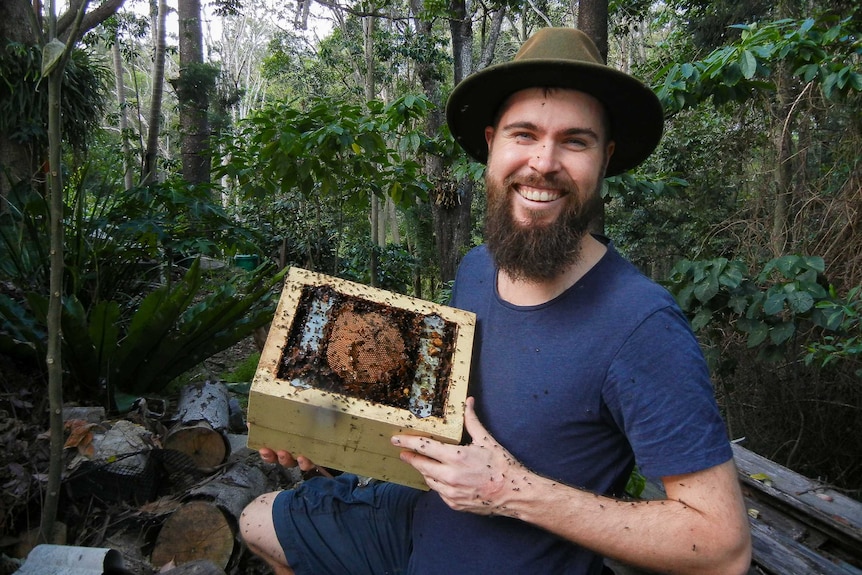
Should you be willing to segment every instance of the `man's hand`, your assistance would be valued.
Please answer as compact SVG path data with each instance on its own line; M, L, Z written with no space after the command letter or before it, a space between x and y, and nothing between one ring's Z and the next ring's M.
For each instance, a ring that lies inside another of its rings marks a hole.
M294 457L291 452L284 450L274 450L270 448L261 448L259 451L260 456L263 461L269 463L277 463L286 468L290 468L298 466L303 473L303 478L307 479L313 476L320 475L326 477L333 477L325 468L317 466L316 464L306 457L301 455Z
M481 423L474 410L474 398L467 398L464 418L466 429L473 441L468 445L450 445L424 437L409 435L397 435L392 437L392 443L402 448L401 459L414 467L423 475L428 486L439 493L444 502L454 510L471 512L482 515L506 514L502 494L509 490L518 490L520 485L528 481L530 472L491 436Z

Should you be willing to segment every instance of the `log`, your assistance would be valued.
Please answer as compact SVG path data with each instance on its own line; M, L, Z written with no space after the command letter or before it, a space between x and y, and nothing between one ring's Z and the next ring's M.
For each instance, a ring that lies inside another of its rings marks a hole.
M226 567L233 553L234 535L225 515L217 506L205 501L192 501L182 506L168 518L158 535L151 559L152 564L159 568L171 562L178 565L199 559L208 559L222 568Z
M238 529L238 519L245 506L262 493L271 490L266 474L258 467L242 462L237 462L226 469L224 473L201 484L189 491L187 500L168 518L157 537L151 559L153 565L160 567L172 561L178 566L194 560L208 560L224 570L241 547Z
M200 470L211 470L223 463L229 454L224 432L229 428L229 402L228 391L225 385L219 382L206 382L188 385L182 390L178 405L177 422L165 438L164 447L186 453Z
M195 560L159 573L162 575L225 575L225 571L210 561L206 560Z

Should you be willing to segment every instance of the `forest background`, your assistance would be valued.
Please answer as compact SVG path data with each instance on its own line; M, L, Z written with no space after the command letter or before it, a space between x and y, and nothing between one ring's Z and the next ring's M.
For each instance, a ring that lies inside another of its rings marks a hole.
M134 398L168 392L171 383L210 356L249 336L270 321L284 267L294 265L443 303L460 257L483 238L483 166L470 162L453 142L442 118L446 96L461 77L511 57L526 37L542 26L578 26L590 32L611 65L639 76L656 91L666 111L666 134L657 152L637 171L605 180L605 219L596 223L635 264L674 293L702 343L732 439L779 463L862 497L862 332L862 236L858 225L862 188L862 68L862 5L858 0L797 2L669 0L512 1L436 0L277 3L270 0L153 0L51 1L5 0L0 4L0 346L3 415L42 419L65 401L102 404L113 412L127 410ZM37 486L45 470L0 468L0 484L21 475ZM10 371L32 373L32 387L12 389ZM14 523L15 503L4 502L0 526ZM57 488L48 482L45 508L50 514ZM62 420L49 422L55 437L62 437Z

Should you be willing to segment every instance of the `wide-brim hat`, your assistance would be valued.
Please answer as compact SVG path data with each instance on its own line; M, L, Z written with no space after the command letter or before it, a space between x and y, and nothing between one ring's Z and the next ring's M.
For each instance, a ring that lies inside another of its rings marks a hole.
M454 90L448 100L446 112L448 125L455 139L471 157L482 163L487 162L488 151L484 131L487 126L493 125L500 106L515 92L532 87L551 87L573 89L590 94L603 104L609 117L615 148L605 175L612 176L633 168L645 160L657 146L663 131L663 111L656 94L638 79L605 65L595 45L585 33L573 28L542 28L524 43L512 61L488 67L466 78Z

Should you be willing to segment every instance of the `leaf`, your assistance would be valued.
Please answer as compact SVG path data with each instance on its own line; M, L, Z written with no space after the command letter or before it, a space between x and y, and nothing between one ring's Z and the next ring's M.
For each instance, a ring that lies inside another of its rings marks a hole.
M704 303L708 302L718 294L719 290L719 282L713 273L707 278L706 278L695 287L694 294L699 301Z
M789 321L787 322L783 322L774 326L770 330L770 339L774 345L779 345L785 342L791 338L795 332L795 324Z
M691 325L693 331L697 332L703 328L708 325L711 320L713 315L711 310L705 308L699 311L692 320Z
M748 50L744 50L741 55L739 64L741 73L744 78L749 79L753 78L757 70L757 60L753 53Z
M763 305L763 310L766 315L775 315L783 311L786 298L786 294L779 292L774 292L772 293L768 293L766 300Z
M43 47L42 54L41 72L43 77L46 77L50 75L58 65L66 49L66 45L58 39L54 38Z
M808 291L794 291L786 295L786 300L789 307L793 313L798 314L806 313L812 308L814 307L814 297Z

